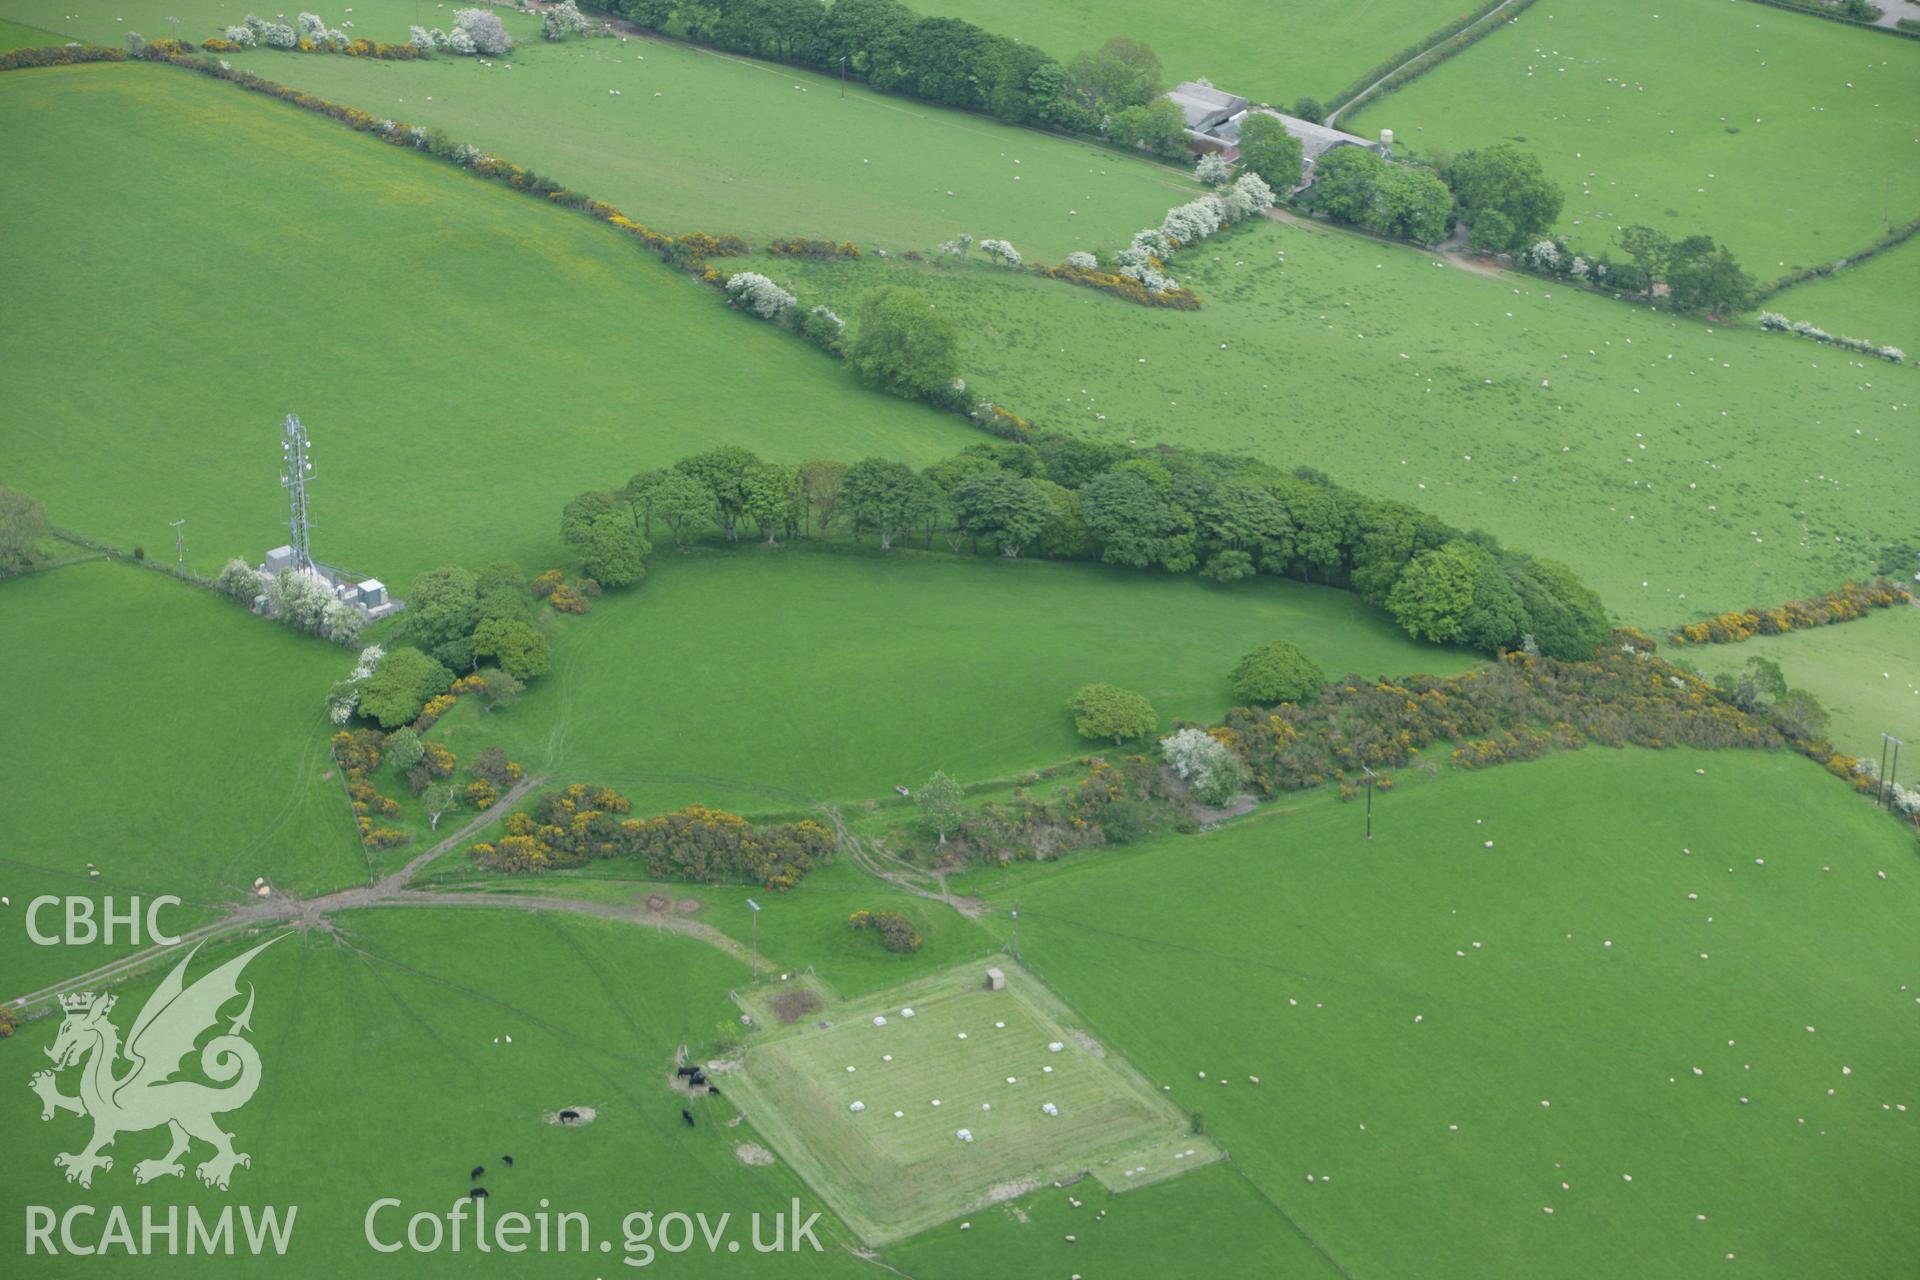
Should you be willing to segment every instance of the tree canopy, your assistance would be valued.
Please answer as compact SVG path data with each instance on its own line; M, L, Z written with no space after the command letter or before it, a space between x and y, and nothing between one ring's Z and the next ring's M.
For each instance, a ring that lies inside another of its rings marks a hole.
M1069 699L1067 707L1074 714L1076 731L1083 737L1095 739L1111 738L1117 747L1126 740L1145 737L1157 730L1159 718L1150 701L1144 694L1103 683L1085 685Z
M1068 65L1068 70L1078 88L1101 110L1111 113L1150 102L1161 93L1162 69L1160 61L1150 46L1137 40L1117 37L1107 40L1099 49L1078 55Z
M857 332L849 352L850 362L867 382L907 398L930 398L957 376L957 333L953 322L918 291L891 285L870 290L860 299Z
M359 712L389 731L416 720L428 699L448 691L454 681L450 670L427 653L411 647L401 647L389 651L376 670L360 682Z
M870 457L848 467L841 489L840 502L849 513L856 530L878 534L882 550L891 549L893 539L914 525L937 505L936 493L926 481L905 464L894 460Z
M1259 174L1282 199L1301 182L1303 150L1300 140L1287 131L1278 117L1264 112L1249 112L1241 121L1239 136L1239 165L1243 171L1250 170Z
M466 668L472 665L470 637L479 620L479 604L476 577L468 570L458 566L445 566L416 576L407 600L408 632L413 641L443 664L454 669Z
M473 636L473 649L477 656L494 658L499 667L522 681L548 673L551 669L550 647L546 637L537 627L526 621L507 619L490 619L480 623Z
M1116 143L1140 147L1153 154L1171 158L1184 155L1186 150L1185 118L1177 106L1166 97L1155 97L1145 103L1124 108L1113 113L1109 121L1109 138Z
M938 835L940 843L944 844L949 834L959 826L961 819L959 806L964 797L964 789L944 771L937 771L913 796L920 814L921 822Z
M651 551L651 545L627 514L609 511L584 525L575 527L568 537L579 554L582 571L585 575L606 586L626 586L640 580L645 574L645 558Z
M1511 235L1503 244L1486 243L1487 249L1510 250L1545 234L1559 217L1563 202L1563 191L1546 176L1536 155L1507 142L1466 152L1454 159L1445 176L1471 228L1485 213L1498 212L1511 227Z
M1019 557L1023 549L1037 539L1057 513L1053 502L1040 482L990 468L958 482L948 498L962 526L976 536L987 539L1009 558Z
M1260 646L1241 659L1231 674L1236 696L1246 702L1268 705L1283 702L1306 703L1315 699L1327 681L1320 667L1294 643L1283 639L1275 639Z

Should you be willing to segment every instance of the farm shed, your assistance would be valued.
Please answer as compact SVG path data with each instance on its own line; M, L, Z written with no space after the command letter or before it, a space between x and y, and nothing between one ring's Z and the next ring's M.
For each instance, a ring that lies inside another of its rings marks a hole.
M1244 114L1251 105L1248 99L1222 91L1201 82L1183 82L1166 95L1182 112L1189 134L1208 134Z
M1316 161L1327 152L1342 146L1360 146L1387 157L1391 152L1392 130L1382 130L1378 142L1286 114L1264 103L1254 107L1248 100L1199 82L1183 82L1166 95L1183 113L1191 145L1196 152L1215 152L1230 162L1238 158L1239 129L1248 115L1255 112L1276 117L1290 135L1298 139L1302 145L1306 183L1310 183Z
M985 974L985 989L989 991L999 991L1004 989L1006 984L1004 972L999 967L989 967Z

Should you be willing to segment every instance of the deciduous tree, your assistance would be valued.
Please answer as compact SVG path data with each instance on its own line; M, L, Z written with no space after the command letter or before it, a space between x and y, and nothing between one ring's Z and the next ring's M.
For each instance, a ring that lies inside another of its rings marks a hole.
M1109 120L1109 138L1116 143L1139 147L1153 154L1170 158L1182 155L1186 149L1185 119L1180 110L1170 99L1156 97L1143 104L1127 107L1114 113Z
M604 586L621 587L638 581L645 575L645 559L652 549L649 541L623 517L609 515L597 519L583 531L576 541L583 574Z
M480 617L476 578L470 571L458 566L445 566L416 576L407 599L408 634L413 642L446 666L458 670L472 666L470 637Z
M478 656L494 658L500 668L521 680L529 680L548 673L551 668L550 646L546 636L530 622L516 619L490 619L481 622L473 635L473 650Z
M868 292L860 299L858 328L849 353L849 359L867 382L908 398L933 398L955 379L957 368L957 334L952 321L919 292L899 286L883 286Z
M1250 111L1242 118L1239 131L1240 165L1243 171L1250 170L1259 174L1283 198L1300 184L1303 161L1303 149L1300 140L1289 133L1279 117L1260 111Z
M17 572L29 566L39 557L41 540L47 536L49 527L44 510L39 502L26 493L12 488L0 487L0 573Z
M677 549L684 549L687 540L719 520L719 508L711 490L693 475L676 469L666 473L650 491L652 510L667 526Z
M850 515L856 530L878 534L882 551L890 549L894 538L903 532L914 527L937 505L936 493L904 463L870 456L854 464L847 471L842 488L840 501Z
M993 468L960 481L949 496L950 504L972 532L993 542L1004 557L1015 558L1045 530L1056 512L1041 483Z
M1563 204L1563 191L1546 176L1536 155L1507 142L1466 152L1454 159L1445 176L1471 228L1485 213L1498 211L1512 227L1511 237L1503 244L1488 247L1503 251L1531 241L1546 233L1558 218Z
M1094 739L1111 738L1117 747L1128 739L1146 737L1158 727L1158 717L1150 701L1143 694L1104 683L1083 685L1066 704L1075 717L1076 730L1083 737Z
M1101 110L1110 113L1149 102L1161 93L1162 65L1150 46L1140 41L1118 37L1108 39L1099 49L1079 55L1068 64L1068 70L1081 92Z
M482 686L478 692L484 710L489 712L503 706L510 705L524 690L525 686L522 680L509 671L501 668L486 668L477 674Z
M675 470L692 477L704 485L712 496L720 525L727 542L738 540L738 522L745 509L747 498L747 476L761 462L750 450L737 446L718 446L675 463Z
M1231 673L1236 696L1246 703L1268 705L1284 702L1303 704L1316 700L1327 679L1320 667L1295 644L1284 639L1275 639L1260 646L1243 657Z
M944 771L934 773L914 795L922 823L937 834L939 843L944 845L949 835L960 825L961 815L959 806L964 798L964 789Z
M452 686L453 674L445 666L423 651L408 646L390 650L377 669L360 683L359 713L387 730L395 729L417 718L428 699L444 693Z
M835 460L811 459L800 464L800 481L804 489L810 516L810 524L815 525L823 536L830 533L849 465Z

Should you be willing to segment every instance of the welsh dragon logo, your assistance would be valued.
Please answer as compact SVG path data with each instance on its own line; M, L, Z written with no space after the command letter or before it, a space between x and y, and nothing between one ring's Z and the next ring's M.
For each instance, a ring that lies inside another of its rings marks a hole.
M82 1151L55 1156L68 1181L90 1189L95 1169L112 1170L113 1158L102 1153L119 1135L167 1126L172 1145L163 1157L136 1162L133 1171L136 1184L185 1173L180 1160L195 1138L212 1146L215 1153L195 1170L203 1183L226 1191L235 1166L252 1164L213 1117L238 1109L252 1098L262 1077L259 1053L240 1033L249 1030L255 995L249 983L245 1008L199 1050L200 1072L224 1088L174 1078L204 1032L218 1025L221 1008L239 996L239 976L248 963L277 937L252 949L187 986L183 976L197 949L177 964L144 1004L122 1046L119 1032L109 1017L117 1001L113 995L85 992L61 997L65 1017L48 1055L55 1068L35 1073L30 1085L43 1101L42 1121L62 1110L94 1119L94 1134ZM78 1096L59 1093L55 1074L77 1065L81 1067Z

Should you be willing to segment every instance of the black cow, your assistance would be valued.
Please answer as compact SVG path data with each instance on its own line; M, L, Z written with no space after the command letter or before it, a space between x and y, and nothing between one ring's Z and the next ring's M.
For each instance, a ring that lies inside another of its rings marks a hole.
M470 1192L470 1197L477 1199L489 1197L489 1193L485 1187L475 1187Z
M475 1166L472 1170L470 1176L470 1181L475 1181L484 1174L485 1170L484 1166Z
M700 1086L708 1084L707 1078L703 1073L696 1069L689 1078L690 1082L693 1086Z
M695 1126L695 1121L689 1111L682 1108L681 1115L686 1124L690 1127Z
M720 1096L720 1092L717 1087L709 1085L708 1088L708 1093L712 1096L716 1097Z
M502 1159L505 1165L512 1168L514 1162L512 1155L503 1155Z
M676 1068L676 1075L683 1078L691 1077L699 1074L699 1068L691 1065L683 1065Z
M564 1109L558 1113L558 1119L563 1123L570 1124L579 1118L579 1114L576 1110L570 1109Z

